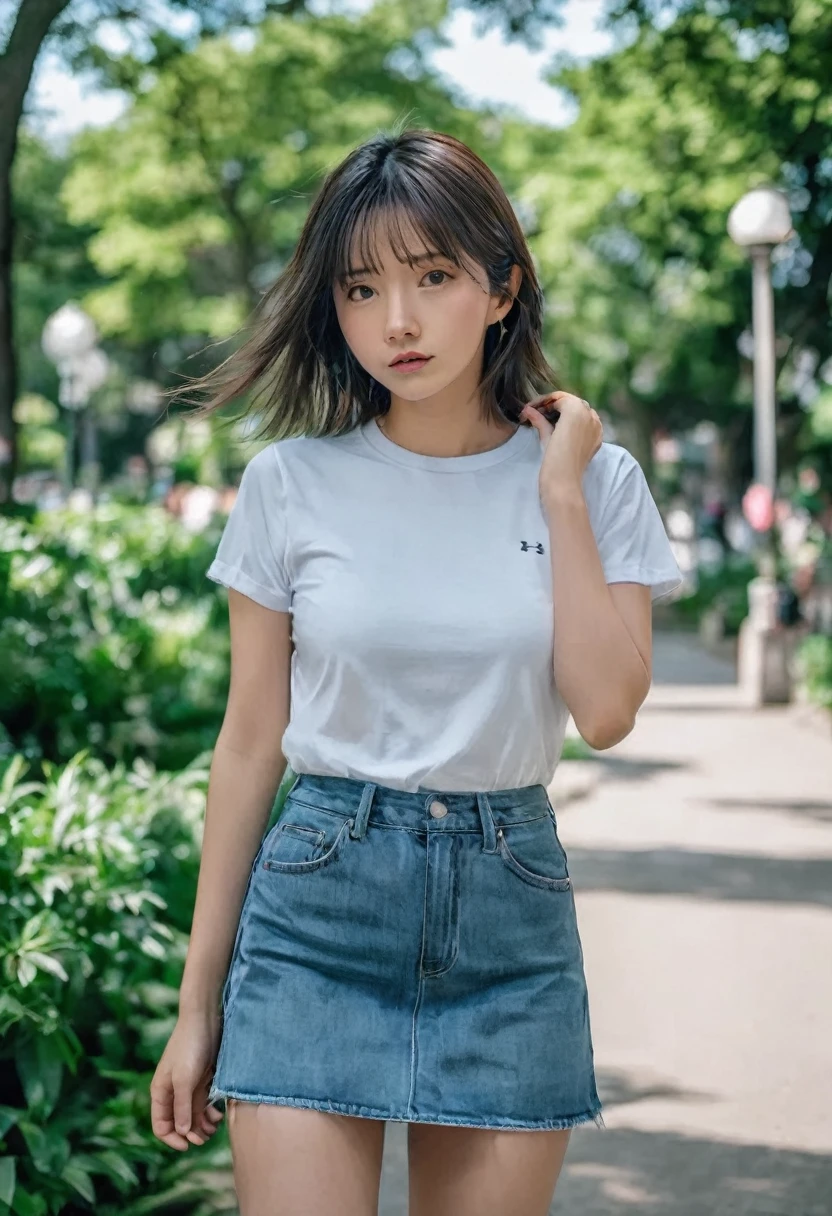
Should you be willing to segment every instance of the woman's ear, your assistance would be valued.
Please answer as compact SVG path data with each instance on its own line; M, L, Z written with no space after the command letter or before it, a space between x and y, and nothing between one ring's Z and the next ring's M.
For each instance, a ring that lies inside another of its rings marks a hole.
M513 264L510 273L506 290L508 298L503 300L496 310L494 319L495 321L502 320L511 310L514 305L514 301L519 291L522 280L522 272L521 267L517 264Z

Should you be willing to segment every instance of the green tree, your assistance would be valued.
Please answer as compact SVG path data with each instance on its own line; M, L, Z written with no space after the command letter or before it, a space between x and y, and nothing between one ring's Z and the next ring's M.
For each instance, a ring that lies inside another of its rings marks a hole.
M300 15L267 19L245 45L225 37L205 39L191 53L179 56L137 89L134 105L119 125L117 141L111 131L86 131L78 138L63 195L72 221L95 230L88 253L105 282L84 299L103 332L123 344L160 352L160 379L205 340L223 339L239 327L290 254L322 174L361 139L403 119L453 131L488 155L499 145L482 116L460 108L427 65L424 53L445 10L441 0L415 11L396 1L378 4L361 17Z
M16 342L21 383L28 391L48 395L53 387L54 370L42 354L40 343L44 319L69 298L81 298L100 283L100 276L91 263L87 251L87 244L95 230L70 221L61 194L70 161L51 149L25 128L21 132L14 173L16 208L15 259Z
M36 58L47 38L62 51L68 61L79 66L112 67L112 62L95 41L102 23L118 20L132 35L152 47L171 43L147 8L118 0L92 0L86 4L69 0L21 0L11 18L6 18L5 40L0 57L0 503L9 500L16 459L16 431L13 412L18 383L15 337L12 269L15 244L12 176L23 109ZM279 6L267 0L167 0L168 12L186 10L194 17L195 35L259 19L263 12ZM279 7L286 9L303 0L286 0Z
M173 58L193 48L205 36L256 24L271 12L289 14L303 9L307 0L166 0L160 5L143 5L124 0L19 0L11 15L0 14L0 503L9 500L16 461L16 436L13 407L18 387L13 294L14 212L12 193L12 175L23 108L37 55L47 41L60 50L67 61L79 68L94 68L109 84L125 84L135 77L135 65L140 61L144 72L163 70ZM565 0L468 0L468 7L503 26L510 33L535 38L546 24L557 20ZM135 43L137 49L121 57L106 53L98 38L104 24L115 20ZM194 19L187 34L174 34L170 18L177 14L187 13Z
M554 156L528 179L527 197L538 208L538 243L553 316L553 340L562 370L628 421L632 445L649 469L650 435L657 424L681 429L706 416L721 424L729 439L728 452L749 452L751 366L736 348L741 334L750 324L750 271L744 254L731 243L724 226L732 203L754 185L769 181L788 191L797 234L777 251L778 388L781 405L781 455L787 464L809 440L811 382L807 387L807 365L819 377L832 355L829 286L832 269L832 105L826 85L832 71L832 9L813 0L756 4L620 4L611 19L636 23L625 46L583 68L563 59L550 79L575 94L579 118L554 144ZM734 471L739 481L750 472L746 457L739 466L734 456Z

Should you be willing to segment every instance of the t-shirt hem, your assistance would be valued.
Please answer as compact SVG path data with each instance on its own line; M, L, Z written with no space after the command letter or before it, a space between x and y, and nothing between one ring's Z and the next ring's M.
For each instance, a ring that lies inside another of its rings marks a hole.
M215 559L206 572L207 577L217 583L238 591L262 606L278 611L285 612L290 610L291 602L290 597L262 586L241 570Z
M651 597L652 601L665 597L681 585L684 580L683 575L677 571L650 570L642 567L624 568L617 567L605 571L605 579L608 584L612 583L631 582L649 586L651 590Z

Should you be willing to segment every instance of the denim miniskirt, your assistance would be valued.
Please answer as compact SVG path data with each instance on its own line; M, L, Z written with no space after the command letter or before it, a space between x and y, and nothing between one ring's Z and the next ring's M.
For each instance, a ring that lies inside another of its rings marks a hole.
M308 1108L375 1119L502 1129L565 1129L590 1121L603 1125L596 1085L583 957L566 854L559 840L554 812L543 785L487 792L402 791L357 779L303 773L295 778L277 823L266 834L252 867L222 1000L223 1030L209 1100L228 1099Z

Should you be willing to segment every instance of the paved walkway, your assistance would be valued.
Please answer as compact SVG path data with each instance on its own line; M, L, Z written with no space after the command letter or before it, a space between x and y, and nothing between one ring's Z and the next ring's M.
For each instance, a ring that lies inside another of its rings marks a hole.
M574 1131L552 1216L826 1216L832 1215L832 736L794 706L748 709L740 702L733 667L702 653L690 636L657 633L654 645L654 685L630 737L600 757L602 778L592 795L559 811L559 832L569 854L587 970L600 1095L605 1103L606 1130L583 1127ZM381 1216L406 1216L406 1127L391 1123L387 1128Z

